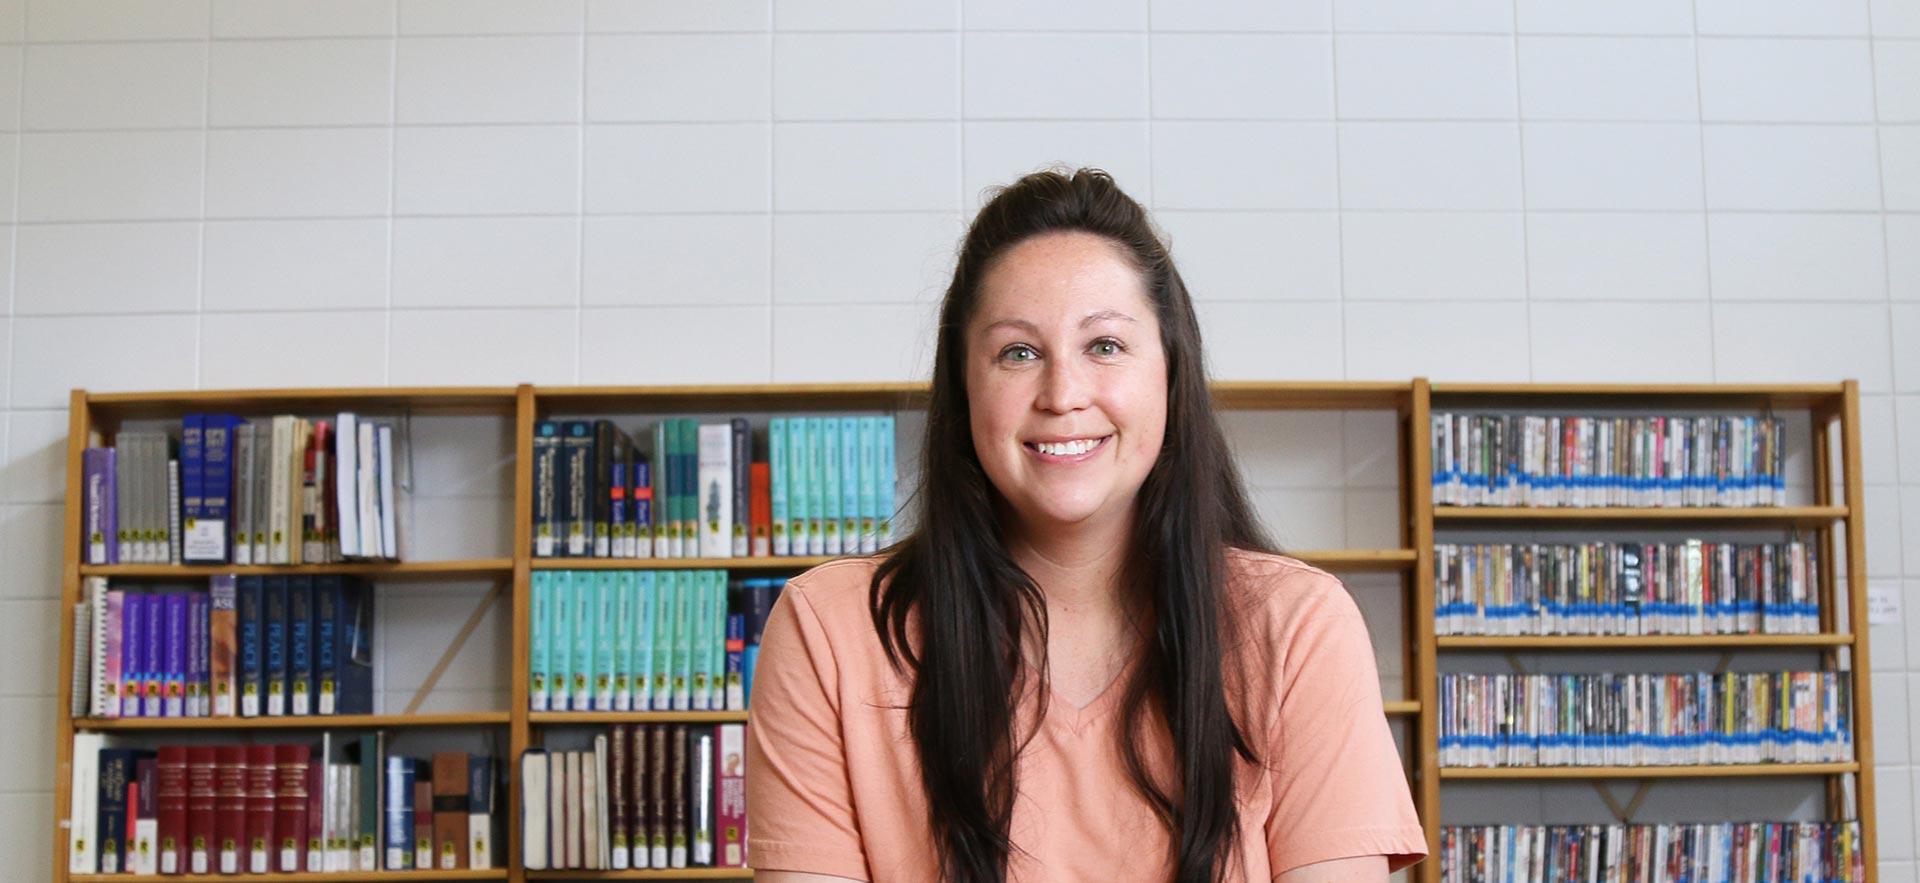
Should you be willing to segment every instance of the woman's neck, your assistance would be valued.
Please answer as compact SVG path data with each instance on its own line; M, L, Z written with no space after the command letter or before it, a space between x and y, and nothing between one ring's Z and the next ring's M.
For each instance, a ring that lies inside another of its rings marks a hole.
M1118 517L1071 526L1020 530L1009 545L1009 552L1017 563L1038 585L1046 597L1051 615L1074 616L1117 612L1122 600L1122 581L1132 541L1129 518Z

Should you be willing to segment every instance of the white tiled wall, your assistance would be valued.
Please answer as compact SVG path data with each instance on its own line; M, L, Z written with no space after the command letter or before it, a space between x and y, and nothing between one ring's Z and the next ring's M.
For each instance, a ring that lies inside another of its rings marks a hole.
M1218 377L1656 381L1861 380L1864 390L1871 576L1920 589L1920 212L1920 4L1912 0L1480 0L1435 5L1379 0L1133 0L1036 4L1003 0L306 0L0 0L0 347L7 425L0 453L0 640L17 670L0 683L0 739L46 756L57 614L55 557L66 390L280 385L857 380L925 376L933 313L957 237L987 187L1049 162L1100 165L1157 213L1196 296ZM1256 477L1262 506L1290 543L1312 545L1379 534L1378 419L1241 427L1289 443ZM1915 774L1908 713L1920 704L1920 612L1874 631L1885 879L1915 879ZM0 850L49 863L47 774L19 760L0 771ZM1473 786L1448 800L1481 815L1597 805L1588 791ZM392 603L463 616L479 590L394 593ZM1346 458L1313 460L1316 443L1338 444ZM498 651L496 622L474 650Z

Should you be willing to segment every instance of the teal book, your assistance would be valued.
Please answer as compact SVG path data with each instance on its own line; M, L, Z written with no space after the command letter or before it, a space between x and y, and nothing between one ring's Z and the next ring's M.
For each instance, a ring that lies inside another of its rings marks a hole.
M672 473L668 429L670 421L665 419L655 421L653 428L653 457L650 471L651 487L651 505L653 520L653 557L668 558L674 556L670 535L673 523L671 484Z
M571 599L573 609L572 620L572 666L571 711L587 711L593 708L595 676L594 662L596 629L596 596L592 571L571 571L570 581L572 586Z
M893 543L893 524L897 475L895 459L895 418L891 414L880 418L877 440L877 452L878 468L876 490L876 516L879 520L877 531L878 547L885 548Z
M547 681L551 667L550 617L551 571L536 571L531 574L529 643L529 691L531 711L548 711Z
M698 481L698 421L694 418L682 418L677 421L680 432L677 443L681 471L676 481L680 504L681 557L699 557L700 491Z
M691 688L690 679L692 672L691 638L693 591L692 571L675 571L673 580L672 629L670 638L672 666L672 709L678 711L691 710Z
M613 711L632 711L632 673L634 669L634 570L614 571L614 611L612 621L614 636L614 647L612 664L613 680Z
M824 418L808 417L805 421L808 505L809 553L813 555L826 555L824 510L825 500L824 461Z
M877 551L877 520L875 513L877 459L876 440L879 418L869 416L858 418L858 437L856 507L859 514L859 551L863 554L871 554Z
M806 432L806 417L791 417L787 424L787 454L788 464L787 485L791 554L797 556L811 555L811 523L807 477Z
M549 638L548 709L552 711L565 711L570 709L572 659L572 612L570 571L546 571L549 578L549 613L550 633Z
M860 542L858 494L859 468L858 418L853 416L842 416L838 423L838 434L840 449L840 483L842 553L851 555L869 551L862 548Z
M711 638L708 643L710 678L710 709L715 710L727 710L728 664L727 660L728 616L728 570L717 570L710 573L711 594L709 616Z
M840 420L835 417L819 418L820 433L819 476L822 486L822 520L825 530L825 555L838 555L843 553L841 522L842 516L840 466Z
M713 710L710 701L711 662L708 646L711 636L710 618L708 614L711 593L709 576L714 571L702 569L692 572L693 592L689 610L689 627L690 709L697 711Z
M655 572L650 570L632 572L633 594L633 656L631 670L633 685L632 710L639 711L653 710L652 696L654 600L655 592Z
M652 711L664 711L673 709L672 698L673 646L672 633L674 594L678 571L665 570L657 572L653 607L654 613L652 632L654 694L652 698Z
M786 426L788 421L784 418L770 418L768 432L769 496L770 510L771 550L774 556L783 556L791 554L787 525L788 511L786 476L787 472L786 451Z
M597 711L613 711L613 667L615 652L615 575L612 570L593 571L595 591L594 642L593 646L594 700L591 707Z

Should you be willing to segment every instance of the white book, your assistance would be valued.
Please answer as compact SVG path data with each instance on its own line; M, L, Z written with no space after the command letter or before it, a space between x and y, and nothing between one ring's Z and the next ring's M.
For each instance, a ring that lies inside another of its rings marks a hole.
M340 552L343 557L355 557L360 555L358 496L358 440L357 415L351 412L340 412L337 416L334 436L336 481L335 486Z
M565 847L568 839L566 826L567 780L566 771L567 753L555 751L547 754L547 804L543 812L548 819L547 856L547 867L551 869L567 869ZM526 793L535 794L530 787Z
M600 816L603 792L599 789L600 764L597 752L582 752L581 769L581 822L582 826L581 849L584 869L593 870L605 869L602 860Z
M164 503L155 501L163 490L164 457L156 460L157 447L152 434L140 433L131 441L138 448L138 488L139 538L137 560L144 563L161 563L159 538L160 532L159 522L164 516Z
M394 444L392 426L381 423L378 427L379 462L378 487L382 558L398 559L395 478L396 464L394 456Z
M109 589L108 579L104 577L89 577L84 580L90 632L88 643L89 687L89 713L95 717L117 717L120 710L115 689L109 689L108 679L109 663L108 659L110 614Z
M291 546L286 530L290 500L289 473L286 467L289 459L293 432L293 418L287 414L272 417L269 453L270 472L269 477L268 564L285 564L290 562Z
M362 422L358 428L358 466L356 480L358 487L358 512L360 523L360 553L363 557L374 558L383 556L379 545L380 533L375 495L377 461L374 424Z
M157 832L158 820L151 817L136 819L134 826L134 839L129 855L130 870L133 874L155 875L159 873L158 867Z
M530 870L548 870L549 805L548 755L545 750L536 748L525 751L521 758L521 785L520 829L523 868Z
M583 869L583 824L582 763L584 752L570 751L566 753L567 778L567 791L565 808L567 837L566 844L566 869Z
M89 732L74 733L71 766L69 850L69 874L94 874L99 872L98 863L99 850L97 826L99 753L107 744L104 734Z
M607 734L596 735L594 742L594 759L595 781L592 788L599 796L594 824L597 831L598 853L598 867L605 869L611 867L610 807L609 802L612 793L609 788L609 743Z
M732 428L728 423L703 424L698 427L698 467L697 472L699 517L698 540L700 557L732 557Z

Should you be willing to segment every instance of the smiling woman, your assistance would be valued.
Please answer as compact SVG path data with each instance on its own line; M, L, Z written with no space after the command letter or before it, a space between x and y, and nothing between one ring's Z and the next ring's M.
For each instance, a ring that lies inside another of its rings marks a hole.
M1335 577L1274 551L1252 512L1210 403L1196 315L1169 253L1141 207L1098 170L1030 175L997 193L971 225L941 310L915 533L877 556L830 562L791 580L766 625L748 735L750 854L761 879L778 883L846 879L884 881L1379 881L1427 852L1383 712L1372 650L1357 608Z

